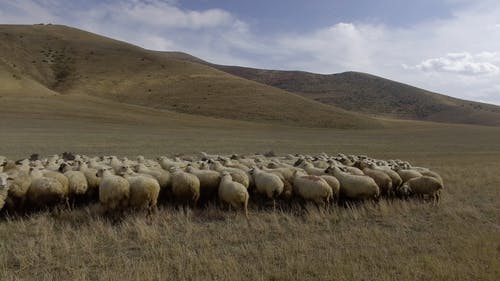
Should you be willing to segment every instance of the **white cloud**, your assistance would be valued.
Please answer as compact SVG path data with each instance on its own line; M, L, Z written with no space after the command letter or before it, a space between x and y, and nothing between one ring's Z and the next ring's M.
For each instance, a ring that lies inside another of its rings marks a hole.
M449 53L443 57L427 59L415 66L415 68L424 71L445 72L456 73L466 75L493 75L498 74L500 70L499 67L492 63L483 60L489 58L494 58L494 53L485 52L477 55L472 55L466 52L461 53Z
M183 10L169 2L155 0L145 1L134 0L132 1L121 1L116 3L104 5L98 8L105 10L105 15L110 17L117 22L132 22L146 25L157 26L164 28L185 28L190 29L211 28L231 24L234 19L231 14L223 10L217 9L210 9L202 11Z

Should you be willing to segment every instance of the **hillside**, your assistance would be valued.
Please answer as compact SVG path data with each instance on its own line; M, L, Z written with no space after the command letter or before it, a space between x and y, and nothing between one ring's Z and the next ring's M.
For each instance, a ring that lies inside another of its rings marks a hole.
M91 96L110 101L184 113L221 118L301 126L344 128L375 128L381 126L377 120L321 103L272 87L241 78L199 63L169 57L160 52L150 51L122 42L73 28L57 25L0 25L0 96L15 96L20 104L25 97L65 95Z
M167 56L206 64L231 74L288 91L327 104L337 106L346 110L370 115L394 118L401 118L428 121L500 126L500 107L493 105L463 100L431 92L408 85L368 74L356 72L349 72L327 75L296 71L266 70L242 67L210 64L189 55L177 52L171 52Z

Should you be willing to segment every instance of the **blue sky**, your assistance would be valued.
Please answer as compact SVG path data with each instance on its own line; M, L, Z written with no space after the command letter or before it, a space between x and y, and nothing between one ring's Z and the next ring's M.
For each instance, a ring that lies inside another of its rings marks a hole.
M352 70L366 72L407 83L430 90L461 98L500 104L500 0L426 0L414 1L392 0L266 0L241 1L237 0L108 0L104 1L14 0L0 0L0 23L58 23L76 27L129 42L149 49L183 51L215 63L238 65L262 68L300 70L322 73L333 73Z

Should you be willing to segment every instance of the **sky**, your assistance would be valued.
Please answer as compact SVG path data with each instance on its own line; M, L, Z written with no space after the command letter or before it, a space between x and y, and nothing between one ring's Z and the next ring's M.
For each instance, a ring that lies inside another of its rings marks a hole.
M120 0L0 0L0 23L26 24L45 23L64 24L132 43L148 49L167 51L182 51L214 63L272 69L299 70L326 74L348 71L357 71L369 73L455 97L500 105L500 0L316 0Z

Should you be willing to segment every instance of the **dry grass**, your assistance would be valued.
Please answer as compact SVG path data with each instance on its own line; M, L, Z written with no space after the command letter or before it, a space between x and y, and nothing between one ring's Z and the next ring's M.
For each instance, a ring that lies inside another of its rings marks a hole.
M56 25L0 25L0 83L0 97L7 94L19 97L35 93L45 96L52 93L49 88L61 94L83 94L107 99L113 101L145 106L185 113L241 120L320 127L343 128L375 128L381 126L376 120L317 102L273 87L240 78L201 64L188 62L165 56L160 52L149 51L129 44L68 27Z
M486 158L487 166L458 164L438 167L448 184L442 203L437 207L422 202L382 201L378 204L368 203L351 209L335 208L328 214L321 214L311 208L309 214L295 215L287 213L252 210L250 226L241 216L237 217L217 209L197 210L188 214L169 208L162 208L158 214L149 219L140 214L133 214L116 223L97 217L87 210L37 214L27 218L7 220L0 223L0 279L6 280L273 280L497 280L500 275L500 227L498 213L500 207L498 187L500 176L496 172L500 166L490 158Z
M141 154L148 156L205 150L209 152L237 152L248 153L272 149L278 153L296 152L361 153L378 157L407 159L418 165L431 167L444 177L446 184L443 200L438 208L422 202L383 201L379 204L365 204L352 209L335 208L329 214L320 214L313 208L305 215L251 209L251 224L247 225L244 219L214 208L194 211L186 215L167 206L150 219L141 214L132 214L117 223L98 216L88 209L36 214L29 217L6 219L0 223L0 280L247 280L497 280L500 276L500 193L498 186L500 179L500 130L495 128L464 126L442 126L434 124L416 123L410 128L402 124L392 129L359 131L293 128L223 122L214 128L205 128L197 119L167 123L164 127L152 124L141 126L130 123L119 125L112 120L98 125L85 119L70 122L49 120L43 121L17 120L17 126L2 125L1 152L11 157L27 156L27 151L45 154L68 150L92 154L116 154L130 156Z

